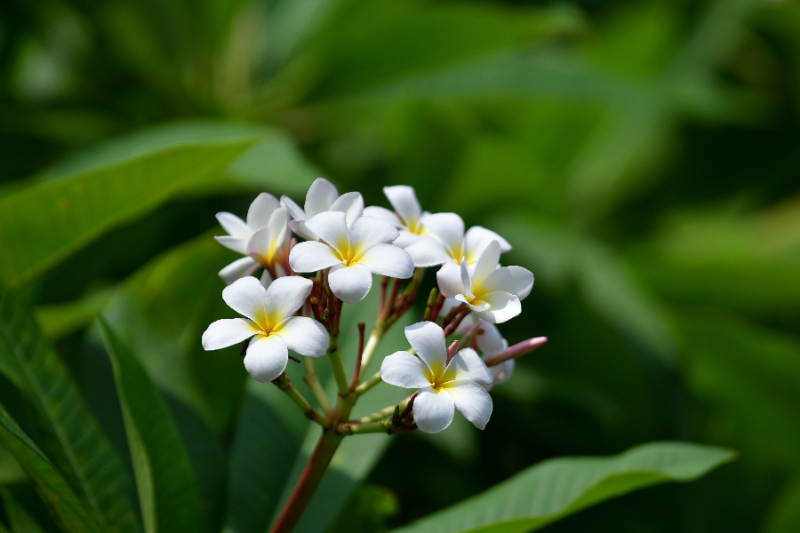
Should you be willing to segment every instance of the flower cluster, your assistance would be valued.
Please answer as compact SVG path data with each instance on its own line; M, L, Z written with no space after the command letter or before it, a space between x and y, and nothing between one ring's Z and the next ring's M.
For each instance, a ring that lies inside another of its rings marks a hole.
M512 248L505 239L480 225L467 229L458 214L424 212L412 187L396 186L383 188L393 210L377 206L365 207L360 192L339 193L333 184L320 177L310 186L303 208L285 195L280 200L264 192L251 204L245 221L228 212L216 215L228 235L215 238L223 245L245 256L218 273L228 285L221 294L227 305L246 318L221 319L211 324L201 339L205 350L215 350L243 343L244 368L259 382L273 382L326 431L340 436L374 432L398 433L416 430L433 433L447 428L456 411L483 430L492 414L491 387L509 380L514 368L514 359L539 347L547 338L533 338L510 347L495 325L521 314L521 301L533 290L533 273L519 266L500 266L500 256ZM359 324L360 346L353 378L348 380L338 349L339 325L344 305L358 303L373 289L373 275L380 276L381 303L375 326L365 345L364 324ZM404 329L411 349L385 356L376 375L363 378L385 332L413 306L427 268L437 267L437 287L430 292L423 320ZM357 398L381 382L415 391L403 401L355 421L348 418ZM285 375L291 351L303 356L306 372L305 380L319 404L319 410L309 403ZM335 406L328 400L313 371L313 360L327 354L339 392ZM263 267L260 280L251 276Z

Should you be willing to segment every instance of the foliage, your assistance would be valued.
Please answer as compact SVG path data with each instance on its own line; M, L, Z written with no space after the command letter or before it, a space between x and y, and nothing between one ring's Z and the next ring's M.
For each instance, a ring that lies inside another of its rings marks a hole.
M539 334L551 338L547 346L518 365L514 380L496 389L496 407L486 432L455 424L436 437L370 435L347 441L298 531L335 530L355 515L373 528L422 527L442 510L516 476L538 471L559 456L607 456L649 441L689 441L739 450L742 458L694 484L661 486L621 497L547 526L546 531L796 531L800 434L793 414L800 400L800 339L796 328L800 298L800 211L797 150L800 73L800 4L749 0L646 2L516 0L376 3L360 0L111 1L11 0L0 5L0 272L4 287L0 296L0 498L0 530L50 530L153 531L166 510L148 503L161 483L175 483L203 531L264 532L311 450L318 429L298 417L277 389L248 381L236 351L202 352L201 329L226 313L216 272L235 257L212 241L215 211L243 213L256 193L290 194L299 201L313 178L324 174L343 190L361 190L368 204L382 204L381 185L412 184L427 210L459 212L471 224L490 226L514 245L508 261L531 268L538 281L525 304L530 322L500 326L510 343ZM345 364L352 368L357 315L369 316L375 299L360 303L342 325ZM146 415L132 415L130 381L146 383ZM159 459L180 472L166 480L145 472ZM379 356L400 348L402 324L395 324ZM106 350L96 316L103 316L111 346ZM326 366L317 364L323 384L334 390ZM171 449L150 457L150 445Z

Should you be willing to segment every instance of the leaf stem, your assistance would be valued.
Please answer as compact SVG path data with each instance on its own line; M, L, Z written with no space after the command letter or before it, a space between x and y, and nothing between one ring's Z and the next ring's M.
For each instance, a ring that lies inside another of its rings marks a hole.
M384 332L378 328L375 328L372 332L368 340L363 352L361 367L361 372L368 370L372 358L382 337Z
M399 406L400 411L405 409L413 396L412 394L396 405L392 405L366 416L358 419L358 423L368 423L384 419L390 417Z
M314 409L301 393L292 385L290 380L284 373L271 382L281 390L302 410L306 417L324 428L330 428L332 424L331 420Z
M323 388L322 387L318 377L315 373L313 359L308 357L303 357L306 373L303 378L304 381L307 385L314 395L320 407L324 410L326 414L330 416L333 410L333 408Z
M358 396L362 395L381 382L380 372L377 372L371 377L356 388L353 392Z

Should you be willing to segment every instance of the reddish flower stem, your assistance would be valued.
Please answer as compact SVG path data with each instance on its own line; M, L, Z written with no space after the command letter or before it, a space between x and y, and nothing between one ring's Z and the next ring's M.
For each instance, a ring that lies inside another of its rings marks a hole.
M536 337L521 342L514 345L499 353L484 359L484 363L489 367L497 365L508 360L520 357L537 349L543 345L548 341L548 337Z

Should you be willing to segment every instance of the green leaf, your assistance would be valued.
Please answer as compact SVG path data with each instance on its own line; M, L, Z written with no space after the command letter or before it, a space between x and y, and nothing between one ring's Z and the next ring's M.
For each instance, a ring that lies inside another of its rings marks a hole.
M8 489L2 488L0 492L11 529L16 532L37 533L45 533L45 530L17 500ZM0 532L5 531L0 523Z
M194 119L166 123L142 129L99 144L88 150L56 164L45 170L42 177L51 178L87 170L95 167L115 164L130 158L150 152L189 143L204 143L230 141L256 137L261 138L223 169L222 175L228 179L220 183L228 185L227 180L262 190L273 190L285 193L304 193L316 177L320 175L319 171L306 161L289 136L280 130L259 124L207 119Z
M425 532L450 533L519 533L532 531L608 499L642 488L662 483L692 481L734 458L734 452L721 448L677 442L669 442L642 445L613 457L581 457L552 459L534 466L487 491L395 531L399 533Z
M182 531L197 531L199 524L198 492L191 466L179 434L163 400L141 364L117 338L101 318L100 327L113 368L131 454L145 529L147 533Z
M0 198L0 240L3 244L3 253L0 257L0 275L15 286L32 279L109 229L144 213L165 201L182 188L193 185L228 164L254 144L254 138L236 141L184 144L146 153L121 162L38 183L17 193Z
M372 533L386 530L385 522L399 513L399 503L396 495L384 487L366 484L358 487L350 496L329 530L331 532L347 531L349 533Z
M94 520L91 513L80 500L67 482L57 469L21 429L7 417L4 411L0 408L0 439L14 456L17 461L25 471L31 483L50 510L54 518L64 532L71 533L103 532Z
M216 431L221 432L229 427L241 404L246 374L240 356L234 351L204 351L199 339L210 323L232 313L220 296L225 284L214 274L238 256L218 244L209 234L195 240L175 248L156 258L125 281L104 308L103 315L120 340L136 355L160 390L167 392L202 415Z
M32 403L38 410L44 430L52 443L47 449L49 455L76 489L87 501L98 524L107 532L135 532L140 530L129 495L130 481L120 459L102 432L61 360L46 341L30 313L19 306L12 294L0 286L0 369Z

